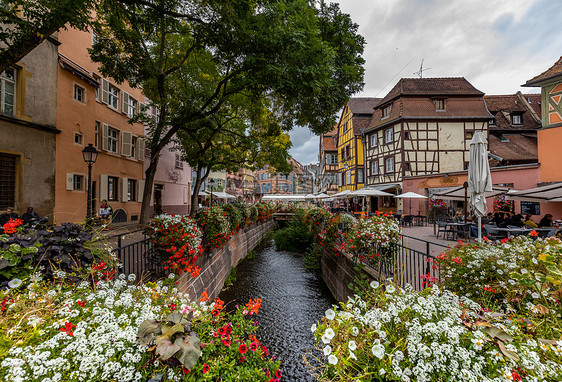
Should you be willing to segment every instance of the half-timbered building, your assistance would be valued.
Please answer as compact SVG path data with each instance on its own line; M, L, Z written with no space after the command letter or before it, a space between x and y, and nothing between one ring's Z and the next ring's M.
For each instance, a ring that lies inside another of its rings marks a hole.
M337 134L336 147L338 154L338 181L339 191L349 190L351 191L363 188L365 180L363 142L362 140L364 131L368 127L373 115L374 106L380 101L380 98L351 98L343 110L337 128Z
M319 186L320 192L327 193L329 196L338 192L338 152L336 146L337 135L338 129L336 124L331 131L320 136L319 145L319 153L320 179Z
M403 78L396 85L376 106L370 123L365 132L366 153L365 158L367 186L372 186L389 191L402 188L401 182L404 176L410 176L458 171L467 168L469 159L469 145L475 131L482 130L487 135L489 120L493 117L487 110L483 99L484 93L476 89L464 78Z

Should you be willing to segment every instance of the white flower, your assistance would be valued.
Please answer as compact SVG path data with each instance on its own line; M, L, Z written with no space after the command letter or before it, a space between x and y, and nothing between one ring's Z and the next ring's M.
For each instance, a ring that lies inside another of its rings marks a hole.
M372 281L370 284L370 285L373 289L377 289L379 286L380 285L378 281L374 280L376 281Z
M384 368L381 368L379 371L379 375L383 376L384 374L385 376L386 372Z
M338 360L336 356L332 354L330 356L329 354L328 361L329 363L335 365L338 363Z
M531 295L534 299L538 299L540 296L537 292L533 292Z
M168 279L174 279L175 275L174 273L170 273L168 276Z
M128 277L129 282L134 282L136 279L136 275L134 274L130 274Z
M316 324L313 324L311 327L311 332L314 332L312 333L316 332L317 327Z
M381 359L384 357L385 353L385 349L384 345L380 344L375 344L372 348L372 352L374 356L380 359Z
M333 320L335 318L335 314L334 310L330 309L328 309L325 313L326 318L329 320Z
M22 280L17 278L13 278L8 284L9 287L12 288L17 288L22 284Z
M323 350L324 355L327 356L331 354L332 350L331 346L330 345L326 345Z
M327 328L324 335L330 339L330 340L334 338L335 334L333 330L334 329L328 328Z
M331 338L330 338L324 334L321 338L322 342L325 344L329 344L331 340Z
M359 329L357 327L353 326L351 330L351 334L354 336L357 336L359 333Z
M356 343L354 342L356 341L351 340L350 342L349 340L348 346L351 351L355 350L357 347Z
M395 288L393 285L387 285L386 288L386 292L389 293L394 293L396 289Z

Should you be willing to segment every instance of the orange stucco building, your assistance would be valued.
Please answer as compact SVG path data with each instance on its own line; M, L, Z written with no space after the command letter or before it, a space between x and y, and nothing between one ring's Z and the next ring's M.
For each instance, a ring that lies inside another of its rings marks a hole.
M143 163L145 155L144 128L142 123L129 124L129 119L144 108L145 99L140 89L133 89L126 83L118 84L110 78L105 78L99 73L97 64L91 61L87 49L91 47L94 36L92 32L70 29L59 32L57 102L57 127L61 132L56 137L56 161L54 222L58 224L62 222L84 222L87 208L87 166L83 159L82 150L91 142L99 152L96 163L92 166L92 176L93 210L95 214L101 200L107 199L115 214L114 221L129 221L138 219L140 213L144 180Z

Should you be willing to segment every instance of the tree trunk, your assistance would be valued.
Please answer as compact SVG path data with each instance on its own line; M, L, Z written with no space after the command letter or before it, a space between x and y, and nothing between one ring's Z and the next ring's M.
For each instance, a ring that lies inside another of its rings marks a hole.
M157 153L151 153L150 164L145 173L145 178L144 191L143 196L139 223L143 225L147 224L150 218L149 213L150 205L150 201L152 196L152 192L153 184L158 163L159 159L159 152Z
M194 218L198 210L198 206L197 199L199 195L199 190L202 183L208 176L210 172L211 171L206 171L206 174L203 176L201 176L202 167L199 165L196 170L196 177L194 185L194 189L193 193L191 197L191 204L190 217Z

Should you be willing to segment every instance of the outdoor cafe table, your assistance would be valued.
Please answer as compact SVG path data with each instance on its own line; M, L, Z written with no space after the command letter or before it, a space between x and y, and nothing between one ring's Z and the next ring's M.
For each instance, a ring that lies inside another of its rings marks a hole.
M427 226L427 216L421 215L412 215L412 218L415 225L420 226Z
M512 235L527 235L534 230L535 231L540 233L541 232L550 232L552 228L497 228L495 229L499 232L505 233L508 238Z
M451 231L454 235L453 239L454 239L456 235L464 237L466 239L468 239L470 235L470 226L473 224L469 223L451 222L447 222L446 225L446 229Z

